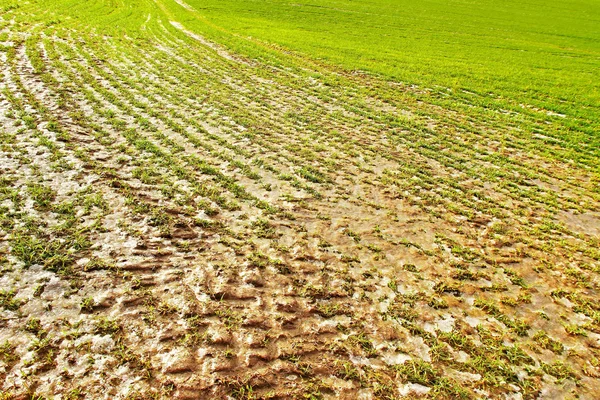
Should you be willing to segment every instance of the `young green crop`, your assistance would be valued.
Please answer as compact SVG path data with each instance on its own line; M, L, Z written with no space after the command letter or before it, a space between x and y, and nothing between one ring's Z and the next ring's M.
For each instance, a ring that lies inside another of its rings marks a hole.
M576 6L566 2L548 10L524 3L392 2L309 1L304 3L177 0L32 0L26 3L0 0L0 65L6 67L0 77L0 168L0 270L5 287L0 294L0 310L10 318L0 334L17 340L0 347L9 383L22 378L42 395L51 390L38 385L40 374L62 386L64 397L104 379L112 394L153 392L153 398L167 398L199 376L203 396L320 398L324 395L353 398L362 393L377 398L394 398L416 389L431 398L500 397L519 394L529 399L567 379L572 396L597 392L600 354L590 339L600 330L600 308L595 302L600 244L594 234L600 203L596 112L584 106L593 102L596 82L581 86L588 67L595 66L593 32L585 21L595 17L578 2L581 26L566 26L568 15L546 21L534 20L538 14L554 15ZM70 375L72 359L86 360L86 380ZM544 59L555 73L529 67ZM586 48L590 53L580 58L561 57ZM547 53L546 43L572 46ZM20 342L24 328L36 343ZM571 75L573 85L566 88L559 83Z
M186 19L185 26L252 56L272 59L272 51L291 50L303 58L337 64L349 70L364 70L409 84L416 84L432 88L441 103L459 108L465 104L502 113L533 113L557 125L546 129L543 135L559 138L575 149L585 149L598 155L600 120L600 82L596 77L600 64L600 34L596 28L600 10L591 0L558 2L550 5L536 1L512 1L500 3L488 0L478 2L458 0L447 1L433 0L425 2L414 0L397 1L383 0L360 2L345 0L311 0L296 4L284 1L188 0L191 9L175 5L169 9Z

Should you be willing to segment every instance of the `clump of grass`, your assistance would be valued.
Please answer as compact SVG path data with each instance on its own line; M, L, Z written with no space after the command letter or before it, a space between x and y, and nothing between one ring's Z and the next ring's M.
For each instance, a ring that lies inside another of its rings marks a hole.
M321 303L317 305L316 310L317 314L325 318L330 318L337 315L343 314L346 312L345 308L337 304L325 303Z
M25 263L25 267L29 267L36 264L44 265L48 269L57 272L69 267L73 262L71 255L68 251L67 244L56 239L52 240L44 240L32 235L17 233L11 240L11 253Z
M378 354L376 350L371 341L366 334L361 332L361 333L349 336L347 340L350 344L359 349L368 357L374 357Z
M545 331L542 330L535 333L532 339L542 347L542 348L550 350L557 354L561 354L564 350L563 344L549 337Z
M404 304L399 302L394 302L388 309L385 315L392 318L401 320L414 321L418 317L418 313L415 311L414 307L408 304Z
M518 275L515 271L511 269L505 268L504 271L506 275L508 275L512 284L519 286L523 288L527 288L527 286L523 278Z
M328 181L327 177L325 176L315 168L310 166L304 166L298 170L298 175L311 182L316 183L324 183Z
M14 290L7 291L3 289L0 293L0 305L3 309L11 311L17 311L23 303L19 300L13 298L17 295Z
M358 379L359 377L359 370L350 362L345 362L340 360L336 360L335 364L337 368L335 372L335 375L343 379L347 380Z
M585 329L581 327L576 324L565 324L564 327L565 331L570 335L575 336L581 336L586 337L587 333Z
M28 115L25 115L21 118L23 122L28 129L36 129L37 125L37 123L36 119L32 116Z
M359 234L349 229L345 229L344 231L346 235L352 238L355 242L359 243L361 239Z
M418 268L413 264L408 263L410 264L405 264L403 265L403 269L410 272L418 272Z
M26 329L24 330L33 334L38 338L42 338L46 336L46 332L42 327L41 322L39 319L35 318L30 318L26 323L24 329Z
M454 295L455 296L460 296L462 293L460 284L452 282L442 281L444 282L439 282L434 285L434 291L439 294L446 293L450 293Z
M541 362L541 368L544 372L557 378L558 381L561 382L567 379L572 379L578 382L579 377L571 367L565 364L562 361L558 360L550 364L545 363Z
M432 296L428 303L429 306L435 309L443 309L448 308L448 304L446 300L444 299L445 298Z
M276 231L274 227L268 220L259 218L251 223L251 225L254 229L257 236L261 238L265 238L270 239L278 237Z
M478 279L478 278L477 274L469 270L465 269L460 269L451 276L455 279L460 280L468 280L473 281Z
M32 198L37 209L47 210L55 199L56 193L50 188L41 184L33 183L28 184L28 191Z
M251 253L248 257L249 265L260 269L264 269L269 266L271 266L277 269L279 273L286 274L291 272L289 266L279 259L275 259L271 258L264 254L258 251Z
M398 286L396 280L390 280L390 282L388 282L388 286L393 292L397 292Z
M109 319L105 317L99 317L95 322L94 333L104 335L108 334L112 335L122 330L122 328L118 321Z
M494 292L503 292L508 291L508 287L504 284L498 283L493 283L491 286L482 288L483 291Z
M430 387L433 393L442 398L465 399L470 398L470 393L465 389L461 387L454 381L444 376L443 372L436 370L432 364L419 359L407 360L404 364L398 365L394 368L399 378L406 381Z
M243 318L241 314L237 312L232 309L227 307L219 310L215 310L215 314L222 322L226 329L231 331L237 329L243 323Z
M83 267L83 271L108 270L112 270L117 268L115 265L108 261L103 259L97 258L93 258Z
M95 306L95 302L93 298L89 296L83 299L80 303L80 307L82 312L86 312L87 313L92 312Z
M7 363L10 363L17 360L19 358L18 357L15 353L16 347L7 340L4 343L0 344L0 359Z
M475 306L487 312L487 313L506 325L508 327L520 336L526 336L530 327L526 322L518 318L512 319L505 315L494 302L489 300L477 299L474 303Z

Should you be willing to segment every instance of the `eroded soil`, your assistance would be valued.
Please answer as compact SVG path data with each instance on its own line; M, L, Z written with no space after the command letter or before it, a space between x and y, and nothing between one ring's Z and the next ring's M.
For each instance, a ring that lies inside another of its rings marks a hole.
M143 21L144 40L106 36L78 25L43 29L23 22L23 9L2 14L0 122L0 380L5 398L45 397L103 399L306 398L366 399L385 398L593 398L600 390L598 272L600 267L597 183L588 169L549 156L517 123L545 126L546 121L530 113L514 116L446 107L434 92L287 57L279 66L233 54L157 11ZM561 142L546 146L560 156Z

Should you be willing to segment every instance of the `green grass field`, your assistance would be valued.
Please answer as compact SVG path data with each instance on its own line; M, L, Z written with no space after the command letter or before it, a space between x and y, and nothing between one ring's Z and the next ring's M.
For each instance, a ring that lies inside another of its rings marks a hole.
M19 399L473 399L593 399L600 390L600 143L600 29L600 7L592 2L479 1L316 1L309 2L205 0L0 0L0 400Z
M204 22L219 30L253 42L279 45L313 58L337 64L352 70L363 70L382 75L411 84L423 85L438 90L452 89L451 96L485 107L520 111L529 106L574 118L559 135L568 141L573 137L598 149L600 90L598 71L600 67L600 7L593 1L571 1L552 4L537 1L408 1L396 2L382 0L365 2L347 1L315 1L298 3L285 1L189 1L198 10L202 23L190 24L201 31L206 30ZM249 54L256 55L254 48Z
M352 70L357 69L381 74L408 83L472 91L483 97L501 98L514 106L521 102L533 102L552 111L595 119L600 102L600 85L597 78L600 53L600 33L597 27L600 20L600 9L595 1L573 1L549 3L540 1L412 1L308 1L304 2L278 1L205 1L193 0L188 3L197 9L203 19L229 33L254 40L281 45L304 54L336 63Z

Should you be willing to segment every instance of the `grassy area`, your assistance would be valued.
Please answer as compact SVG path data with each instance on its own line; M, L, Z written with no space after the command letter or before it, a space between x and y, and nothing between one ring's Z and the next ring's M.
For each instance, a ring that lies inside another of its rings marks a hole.
M190 4L211 24L244 38L278 45L349 68L379 73L401 81L430 87L443 86L458 92L465 90L477 93L483 102L494 100L514 106L524 103L544 108L549 111L578 117L589 121L597 132L600 101L600 85L596 74L600 66L600 33L597 28L600 18L600 10L594 1L584 0L548 3L534 0L522 1L408 0L402 1L376 0L367 2L328 0L293 2L282 0L259 1L215 0L189 0Z
M503 398L587 398L600 391L600 308L596 300L600 285L600 147L597 132L597 83L587 76L594 64L593 12L580 5L422 3L392 8L384 2L323 2L302 5L267 2L128 0L0 0L0 398L134 399L217 398L393 399L418 396L434 399ZM580 24L569 23L566 9L582 14Z

